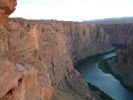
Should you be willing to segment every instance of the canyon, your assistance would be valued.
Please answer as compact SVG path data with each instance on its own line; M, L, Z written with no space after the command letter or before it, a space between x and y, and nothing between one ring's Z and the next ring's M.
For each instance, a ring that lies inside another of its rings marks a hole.
M14 64L15 68L17 68L13 70L21 70L19 71L26 74L21 76L23 77L19 77L23 80L22 86L23 84L25 93L22 93L24 97L29 99L33 97L40 98L44 96L44 98L48 99L53 97L53 99L57 98L57 100L64 99L64 100L69 98L73 100L74 99L78 100L83 99L88 100L91 98L88 86L82 78L79 72L74 69L74 62L87 57L87 53L92 55L97 53L101 53L105 50L110 50L111 46L108 40L108 36L102 32L101 33L100 37L97 37L97 34L95 31L95 25L86 25L79 23L70 22L48 21L36 21L21 19L9 19L1 31L1 37L5 38L1 40L1 56L3 59L7 59ZM29 72L26 73L25 70L28 69L29 71L33 68L39 72L34 75L33 73L28 76ZM107 42L103 44L103 40L100 38L105 38ZM31 77L29 80L24 78L26 77ZM44 87L44 91L38 89L43 89ZM89 45L84 43L88 42ZM93 51L89 50L93 48ZM31 93L34 91L35 94ZM41 91L42 94L38 93ZM96 37L100 39L95 39ZM92 41L91 38L94 38ZM49 98L47 96L48 93ZM93 46L96 45L96 49L95 46Z
M124 86L132 91L133 89L133 84L132 86L133 82L133 79L132 81L133 77L133 73L132 75L133 71L133 54L132 56L133 50L133 41L132 37L133 39L132 35L128 40L127 46L128 47L121 50L117 51L117 55L115 60L113 61L109 61L109 67L111 68L112 72L117 79L119 79Z
M16 0L2 0L0 3L0 65L1 63L0 70L0 100L95 100L95 98L91 96L90 91L91 91L87 84L83 79L81 74L75 69L75 65L78 61L87 57L106 52L113 50L112 44L116 44L127 45L129 49L128 48L128 53L129 57L128 58L129 64L132 64L133 58L132 60L133 43L131 38L133 34L133 24L129 23L121 24L89 24L77 22L70 22L51 20L28 20L20 18L12 18L8 19L8 17L15 9L16 4Z

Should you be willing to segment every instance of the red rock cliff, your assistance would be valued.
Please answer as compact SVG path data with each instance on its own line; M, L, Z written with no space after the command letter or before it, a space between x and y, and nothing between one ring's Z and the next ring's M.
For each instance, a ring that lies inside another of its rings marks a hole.
M88 56L103 52L110 50L111 45L113 37L114 36L112 30L114 30L114 24L111 31L110 26L87 25L75 22L70 22L48 21L30 21L22 19L10 19L5 25L1 32L1 45L0 49L1 55L2 60L6 58L9 63L13 64L13 71L18 73L22 72L16 80L16 84L19 83L19 80L23 80L22 86L27 88L19 88L23 91L21 96L17 96L20 97L23 95L23 98L34 99L36 100L40 98L48 100L49 99L58 100L67 99L69 96L69 100L81 100L79 99L87 100L91 98L90 95L89 90L85 83L82 79L79 73L75 70L73 66L73 62L75 62ZM8 85L10 86L1 96L6 96L11 89L13 92L18 90L19 85L15 85L15 90L13 85ZM80 90L76 87L83 87ZM29 71L25 71L28 67ZM15 97L15 94L20 93L16 92L13 97ZM9 80L6 81L10 84ZM115 34L119 33L121 35L119 31ZM31 78L26 78L31 76ZM34 84L31 86L32 82ZM31 73L30 76L27 76ZM122 30L123 34L125 34ZM120 40L121 42L121 37Z
M25 63L33 63L34 61L32 52L36 53L35 54L39 53L43 58L42 60L44 61L49 70L49 72L52 82L53 86L57 84L62 80L70 73L74 70L73 63L74 62L81 59L94 54L103 52L107 50L110 50L110 37L106 34L104 33L102 28L100 28L100 32L98 35L96 27L98 26L92 25L85 25L80 23L70 22L49 21L30 21L22 19L11 19L6 23L5 28L10 34L9 44L10 44L8 47L9 49L6 54L9 54L11 59L22 64Z
M39 56L38 51L36 46L35 48L36 42L36 40L34 34L27 34L31 36L29 41L27 41L28 46L26 45L27 47L31 47L32 54L28 54L30 55L28 56L33 55L36 60L37 58L37 62L34 62L34 64L29 62L30 63L20 63L21 60L20 59L22 58L17 58L18 55L17 54L21 52L20 56L21 54L22 56L24 52L25 54L25 50L20 50L19 45L15 43L14 39L16 34L15 33L12 37L11 34L13 33L12 30L9 34L9 31L4 28L3 25L7 19L10 14L15 10L16 2L16 0L1 0L0 3L0 65L1 63L0 70L0 100L45 100L49 100L51 97L53 89L52 88L51 83L48 72L47 68L41 59L43 59ZM36 69L37 65L43 69L39 70L44 72L43 73ZM12 48L10 43L13 43L15 48ZM22 44L19 42L22 47L25 43L22 43ZM19 59L20 61L19 61L15 59ZM14 27L18 27L16 26L14 25ZM31 42L35 40L35 42ZM20 39L20 37L17 38Z
M0 72L0 99L13 100L51 100L49 99L58 100L66 99L73 100L87 100L91 98L90 96L88 87L78 72L74 69L72 61L66 47L65 42L66 44L64 33L60 26L56 27L55 26L56 23L46 22L46 25L40 24L40 22L36 22L30 23L29 21L19 20L10 20L3 28L3 25L7 19L9 15L14 11L16 4L16 0L2 0L0 3L0 27L1 25L0 34L0 65L1 63ZM78 90L79 89L75 86L82 87L82 89Z
M15 10L16 2L16 0L1 0L0 3L0 26L2 26L5 22L10 14Z
M5 56L12 62L20 64L22 66L28 65L30 66L34 66L35 69L38 70L37 79L38 84L39 84L46 89L45 90L41 92L44 93L44 97L50 96L51 90L52 92L51 86L54 90L53 94L54 93L51 99L56 100L69 99L67 98L74 100L79 100L82 98L83 100L87 100L91 98L88 86L86 84L81 77L79 73L75 70L73 65L73 61L71 58L70 51L69 53L71 46L70 48L68 42L66 32L70 31L69 30L67 25L76 23L71 22L45 21L30 21L22 19L10 19L5 25L4 30L6 30L6 34L5 38L8 38L7 41L2 41L3 49L0 50L3 52L3 56ZM28 98L33 97L31 93L32 89L30 92L27 88L25 96ZM39 90L34 90L35 94L39 94L38 93ZM82 24L78 23L78 27L82 26ZM77 86L83 88L78 89ZM80 32L78 32L78 34L83 34ZM85 29L84 26L83 29ZM28 95L30 94L31 96Z

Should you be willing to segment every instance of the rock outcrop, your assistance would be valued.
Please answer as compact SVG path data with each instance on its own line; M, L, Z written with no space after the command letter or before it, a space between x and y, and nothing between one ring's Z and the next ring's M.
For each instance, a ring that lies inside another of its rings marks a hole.
M32 63L26 63L22 62L21 58L18 58L18 52L22 54L19 55L24 55L27 50L20 50L20 48L19 47L24 45L27 43L21 43L23 42L17 44L14 40L16 34L12 35L13 31L10 31L10 32L3 27L3 25L7 19L10 14L15 10L16 2L16 0L1 0L0 3L0 65L1 63L0 70L0 100L50 100L51 97L53 92L52 93L53 90L49 76L47 68L41 59L42 59L39 55L38 53L36 41L37 41L33 33L32 36L29 34L31 36L29 41L27 41L28 46L26 45L28 48L26 48L30 51L29 49L31 49L32 53L28 55L33 55L36 60L37 58L37 64L36 62ZM36 69L36 66L42 67L42 69L40 71ZM13 43L13 47L14 48L11 47L12 45L9 43ZM14 25L12 26L17 28L17 26ZM18 40L22 38L20 37L18 37ZM42 70L44 72L39 72ZM15 59L20 59L18 60Z
M2 26L5 22L10 14L15 10L15 7L17 3L16 4L16 0L1 0L0 3L0 26Z
M50 98L51 91L47 90L47 88L43 86L42 87L39 81L39 77L40 78L37 74L38 73L37 70L34 69L33 66L29 65L23 65L10 63L8 60L1 60L0 63L1 64L0 71L0 80L1 78L0 84L1 88L0 93L0 100L45 100L49 100ZM43 97L44 96L46 97Z

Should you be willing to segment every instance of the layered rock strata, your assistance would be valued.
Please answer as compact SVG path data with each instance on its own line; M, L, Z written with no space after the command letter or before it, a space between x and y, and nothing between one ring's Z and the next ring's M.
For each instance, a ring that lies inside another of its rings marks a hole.
M17 63L18 62L22 64L27 63L32 63L37 60L33 60L33 55L31 52L35 51L34 52L36 55L39 54L43 57L43 59L39 58L45 63L49 70L49 72L53 86L57 84L62 80L70 73L74 70L73 63L74 62L81 59L94 54L106 51L106 50L110 50L111 45L110 44L110 38L107 33L106 35L104 32L97 33L96 26L94 25L86 25L79 23L69 22L49 21L30 21L22 19L11 19L6 23L5 28L9 33L12 32L12 34L10 34L10 50L9 48L10 53L5 53L10 55L10 59L14 59ZM102 28L99 30L102 31Z
M43 59L39 56L37 48L33 46L38 46L35 44L31 42L35 40L35 36L34 35L30 37L30 40L26 42L29 42L32 44L27 43L29 44L28 45L27 47L31 47L32 51L29 55L33 55L36 60L37 58L37 63L34 62L34 64L29 62L30 63L21 63L20 64L21 58L17 58L16 55L18 56L18 51L19 52L21 52L20 56L21 55L25 54L25 50L20 50L19 45L14 42L17 42L13 40L13 39L15 35L11 36L12 32L11 30L11 33L3 27L3 25L6 21L8 17L15 9L16 4L16 0L1 0L0 3L0 65L1 63L0 70L0 100L45 100L50 100L52 94L53 89L51 85L51 83L48 72L47 68L44 63L39 59ZM40 73L40 71L36 69L37 66L41 67L43 72ZM12 48L10 43L12 43L14 41L13 45L14 49ZM20 44L22 47L24 44L25 43ZM15 59L19 59L20 61L18 61Z
M128 41L131 36L132 36L133 32L133 27L132 29L133 25L132 23L115 24L112 23L112 24L105 23L107 24L95 24L93 25L97 25L98 28L101 27L103 28L103 32L106 34L109 34L111 40L111 44L126 45L128 44Z
M108 49L109 51L110 49L110 37L102 31L103 30L101 27L100 31L101 31L100 36L97 32L96 26L94 25L86 25L78 23L70 22L48 21L30 21L22 19L10 19L5 25L3 29L1 29L1 37L3 37L1 40L1 47L0 49L1 53L1 57L9 59L9 60L15 64L20 64L23 66L27 65L34 66L35 69L39 71L37 75L38 83L46 89L47 91L44 94L48 91L51 91L51 92L49 92L49 96L50 98L51 94L52 93L52 87L56 88L60 86L62 81L66 82L65 80L67 76L71 74L76 75L72 72L74 71L73 62L75 62L90 55L103 52ZM89 90L86 85L85 86L85 82L80 82L82 83L78 86L86 87L81 91L74 91L72 88L70 93L75 93L75 96L82 93L81 98L87 99L85 98L90 98L89 91ZM76 81L80 81L78 80L83 78L76 76ZM88 91L87 94L82 94L83 91ZM27 93L24 95L28 98L33 97L33 96L28 97ZM46 94L42 96L46 97ZM68 95L64 93L65 94L64 96ZM76 82L75 85L76 87ZM76 96L75 99L77 98Z
M69 100L91 100L90 91L88 87L82 78L82 77L74 68L74 63L81 59L100 53L111 50L111 44L115 43L122 44L127 44L127 40L129 36L132 32L131 25L96 25L92 24L88 25L76 22L51 21L33 21L22 19L9 19L7 23L3 26L4 23L7 19L8 15L14 11L16 4L16 0L0 0L0 27L1 25L0 32L0 65L1 63L0 72L0 80L1 78L0 85L1 88L0 93L0 99L13 100L51 100L49 99L56 100L65 100L69 98ZM127 37L125 34L126 31L129 35Z

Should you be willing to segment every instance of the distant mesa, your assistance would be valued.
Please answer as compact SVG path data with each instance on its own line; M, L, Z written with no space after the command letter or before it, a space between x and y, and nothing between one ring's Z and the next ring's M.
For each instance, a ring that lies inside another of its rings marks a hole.
M88 21L90 20L86 21L88 20L83 21L83 23L90 24L116 24L129 23L133 23L133 17L122 17L120 18L108 18L100 19L92 20Z

